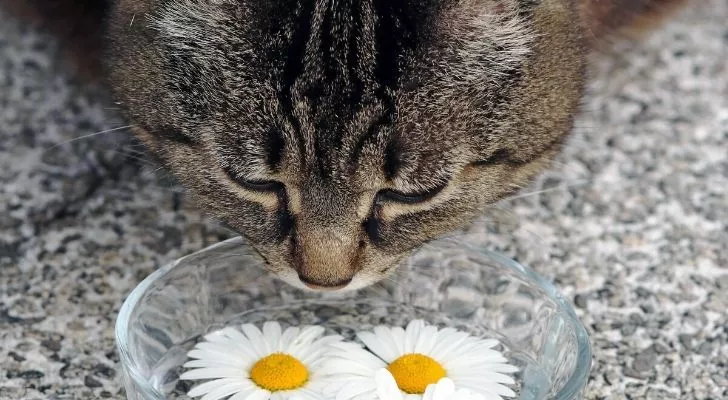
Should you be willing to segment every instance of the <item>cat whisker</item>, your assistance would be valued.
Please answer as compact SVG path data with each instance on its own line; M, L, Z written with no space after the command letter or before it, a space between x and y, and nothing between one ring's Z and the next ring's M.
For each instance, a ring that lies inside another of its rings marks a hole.
M363 278L376 280L376 285L381 287L384 289L388 289L384 282L388 282L393 285L397 289L402 290L406 289L405 288L404 284L395 279L393 276L388 276L382 277L376 274L364 272L362 275Z
M122 150L112 150L121 155L125 158L139 162L147 166L153 167L157 167L158 165L142 155L135 153Z
M122 150L139 155L143 155L147 156L148 152L145 147L141 144L126 144L121 147Z
M142 177L146 179L147 178L156 178L158 173L165 168L161 166L154 169L147 170L142 173ZM166 187L166 189L170 189L172 187Z
M67 144L89 138L94 137L101 135L110 133L120 131L131 128L135 125L126 125L124 126L118 127L105 130L85 135L68 140L54 145L44 150L45 152Z
M502 200L504 202L511 201L524 198L536 196L541 194L564 190L567 189L582 186L589 184L592 180L581 180L575 182L544 189L525 193L514 196L508 197Z
M163 192L175 194L185 194L186 192L183 188L179 187L164 187L156 185L155 188Z
M241 236L242 236L241 233L236 231L232 228L226 224L221 221L211 218L210 220L214 225L215 227L223 230L232 235L236 237Z
M456 238L463 236L463 232L454 232L454 233L447 235L439 237L436 239L424 243L419 247L436 251L442 251L442 244L461 244L463 243L455 242Z
M528 234L533 240L533 245L538 246L542 246L546 242L546 238L532 229L524 228L523 225L519 224L520 217L512 211L500 207L496 208L495 207L491 209L492 214L496 215L505 216L509 220L501 219L497 221L493 220L507 232L519 229ZM498 206L506 207L508 205L502 204Z

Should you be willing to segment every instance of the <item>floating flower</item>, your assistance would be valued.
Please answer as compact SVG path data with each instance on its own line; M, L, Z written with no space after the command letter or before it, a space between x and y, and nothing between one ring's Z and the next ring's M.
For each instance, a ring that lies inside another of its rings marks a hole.
M441 379L435 384L429 384L422 395L422 400L483 400L484 396L475 393L466 389L456 389L453 381L446 377ZM375 378L377 385L378 400L405 400L411 396L419 397L416 395L405 395L399 388L396 381L392 375L385 367L376 372Z
M328 346L341 341L341 336L322 336L325 329L316 325L302 328L291 327L282 332L280 324L273 322L266 322L262 331L252 324L242 324L242 331L229 327L209 334L187 354L192 360L185 363L183 367L191 369L181 375L180 379L189 380L210 380L192 388L187 395L191 397L204 396L203 400L215 400L227 398L231 400L285 400L293 398L301 400L324 400L328 398L321 394L327 380L321 369L327 358Z
M500 352L494 349L499 341L492 339L479 339L463 332L450 328L440 330L419 320L414 320L405 329L379 326L372 332L359 332L358 337L365 344L369 351L354 343L341 342L332 344L334 349L323 370L331 374L332 382L325 391L330 394L335 393L336 400L345 400L365 398L376 398L379 388L377 382L377 372L384 367L390 373L403 397L408 400L422 399L429 386L447 378L453 382L456 389L466 389L481 396L486 400L500 400L504 397L514 397L516 393L507 386L516 383L509 374L517 371Z

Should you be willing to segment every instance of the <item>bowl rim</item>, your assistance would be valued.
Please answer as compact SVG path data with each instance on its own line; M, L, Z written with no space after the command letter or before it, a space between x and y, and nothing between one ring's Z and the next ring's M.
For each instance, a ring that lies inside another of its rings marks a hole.
M554 400L568 400L575 399L578 394L583 390L586 385L590 375L592 364L592 347L588 333L572 306L554 284L530 268L497 252L485 249L479 249L484 253L490 257L505 265L515 269L536 282L557 304L562 312L563 312L569 317L569 321L574 328L577 344L577 354L573 373L566 382L559 392L555 395ZM473 247L466 244L467 247Z
M583 390L587 383L591 371L592 361L592 348L587 331L568 300L558 291L554 284L528 267L500 253L476 246L469 243L460 242L456 245L461 249L465 247L468 251L474 251L488 257L536 282L553 301L558 305L559 311L569 317L568 322L573 326L577 343L577 354L573 373L552 400L571 400ZM117 316L114 331L114 336L124 375L128 379L133 379L135 384L143 390L145 395L150 395L160 400L164 400L166 396L160 392L140 376L133 376L137 374L134 368L128 368L134 364L128 345L128 330L130 326L130 319L139 301L153 283L186 260L202 253L233 244L245 245L245 241L243 237L238 236L209 246L179 258L162 266L151 273L136 286L125 299Z

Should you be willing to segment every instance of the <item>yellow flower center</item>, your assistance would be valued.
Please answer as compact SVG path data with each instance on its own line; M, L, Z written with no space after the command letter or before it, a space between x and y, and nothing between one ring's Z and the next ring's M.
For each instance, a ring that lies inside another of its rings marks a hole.
M309 379L309 372L304 364L294 357L283 353L275 353L267 356L256 362L251 369L249 374L252 381L260 387L272 392L297 389L303 387Z
M428 385L437 383L438 381L446 376L446 371L439 363L427 355L414 354L406 354L393 361L387 368L394 378L398 385L399 389L409 394L424 394Z

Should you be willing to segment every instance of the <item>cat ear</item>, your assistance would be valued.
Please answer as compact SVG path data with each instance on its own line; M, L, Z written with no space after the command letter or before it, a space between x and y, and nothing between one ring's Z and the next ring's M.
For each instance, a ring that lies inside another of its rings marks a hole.
M161 1L157 0L118 0L116 7L117 12L121 12L127 14L136 14L140 15L148 13L152 11Z
M580 16L590 33L588 39L598 42L616 33L630 35L639 34L657 25L689 2L685 0L614 0L608 2L590 1L580 2Z
M453 8L464 10L465 9L477 9L485 11L489 14L494 15L517 12L521 6L521 3L525 3L524 1L514 0L460 0ZM530 1L527 3L538 3L538 0Z

